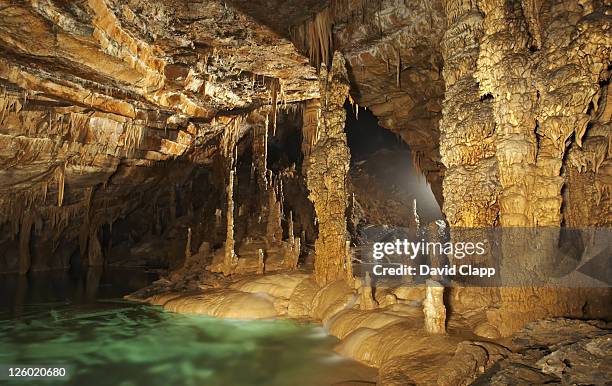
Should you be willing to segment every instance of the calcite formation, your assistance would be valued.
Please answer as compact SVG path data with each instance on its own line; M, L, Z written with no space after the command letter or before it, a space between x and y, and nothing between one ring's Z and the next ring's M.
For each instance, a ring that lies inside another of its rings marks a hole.
M514 334L534 319L553 316L610 318L610 288L500 288L384 287L374 279L356 278L354 244L360 238L356 229L366 221L408 226L416 233L429 224L406 197L395 197L355 167L345 133L347 110L357 117L367 107L387 129L409 146L413 165L430 185L453 237L458 228L551 228L555 235L536 249L524 248L525 240L503 239L504 270L531 261L546 265L548 254L564 241L562 228L612 226L612 102L610 86L612 4L606 0L373 0L227 0L166 0L0 1L0 273L114 265L165 268L169 273L138 297L172 310L235 318L305 317L324 323L341 340L337 351L379 368L381 384L499 382L514 383L519 365L527 360L533 369L523 374L525 382L591 382L582 358L587 352L602 364L608 358L602 328L533 358L493 343L468 340L457 331L494 340ZM546 323L549 329L563 328L569 321ZM580 371L565 367L565 359L576 363ZM431 370L445 366L446 377ZM572 328L590 331L588 326L575 324ZM542 332L526 327L534 337Z
M431 334L443 334L446 330L446 308L444 304L444 287L438 283L433 281L428 281L427 286L426 295L423 304L423 310L425 318L425 330Z
M321 107L321 119L317 130L316 139L310 149L309 155L305 165L309 198L314 204L319 233L315 246L315 277L319 283L325 283L342 277L346 251L345 244L347 237L347 228L345 215L348 197L346 185L346 180L350 156L344 131L345 112L342 107L347 97L349 86L343 56L338 53L334 57L331 68L328 73L323 67L321 78L321 92L323 100Z
M65 3L53 1L2 4L0 29L1 65L0 115L2 154L0 221L11 230L3 233L2 243L11 244L14 237L20 233L21 252L6 251L0 271L10 271L67 267L78 244L83 261L101 265L100 234L110 232L111 224L126 218L136 211L151 213L158 205L142 199L145 195L158 197L159 202L172 191L156 187L188 184L189 172L196 166L210 163L234 110L250 110L265 105L294 102L319 96L318 79L315 72L288 40L234 7L229 7L220 2L119 2L99 1ZM46 249L55 251L58 260L50 260L41 254ZM29 237L30 221L37 225ZM171 206L164 205L164 209L172 213Z

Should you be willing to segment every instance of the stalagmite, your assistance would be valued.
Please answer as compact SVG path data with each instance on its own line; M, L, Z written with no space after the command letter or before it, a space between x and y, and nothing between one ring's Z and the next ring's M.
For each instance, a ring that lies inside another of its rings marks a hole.
M224 248L224 253L223 274L228 277L232 272L237 262L237 257L234 248L234 183L235 169L231 169L229 172L229 178L227 188L226 234L226 238Z
M429 334L444 334L446 331L446 309L443 298L444 291L444 287L432 280L427 280L426 287L426 295L423 306L425 329Z
M191 258L191 247L192 235L192 231L191 227L188 227L187 233L187 237L185 249L185 262L187 263Z
M268 191L268 215L266 232L266 236L269 243L272 244L277 241L282 240L282 236L283 232L282 227L282 222L281 203L277 198L276 189L270 188Z
M361 310L371 310L379 307L374 298L373 293L371 279L369 272L366 272L363 281L360 281L360 285L359 289L360 295L360 301L359 305Z
M291 263L289 268L292 269L297 269L301 252L301 239L299 238L295 238L292 247Z
M265 272L265 268L264 253L263 249L258 249L258 257L257 274L264 274Z
M288 235L289 243L292 244L293 244L295 239L294 234L294 230L293 213L291 210L289 213L289 217L287 221L288 223Z
M215 226L217 227L221 225L222 215L222 210L219 208L218 207L215 211Z

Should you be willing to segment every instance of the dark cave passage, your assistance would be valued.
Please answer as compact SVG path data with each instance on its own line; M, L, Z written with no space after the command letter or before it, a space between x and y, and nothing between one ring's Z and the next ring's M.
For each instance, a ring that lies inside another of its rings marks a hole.
M413 225L413 203L416 198L418 213L422 222L429 223L443 217L441 210L424 176L415 168L410 147L397 135L379 125L376 117L369 109L353 106L348 102L344 105L347 113L345 130L351 154L350 179L356 198L364 212L365 221L372 224L409 227Z

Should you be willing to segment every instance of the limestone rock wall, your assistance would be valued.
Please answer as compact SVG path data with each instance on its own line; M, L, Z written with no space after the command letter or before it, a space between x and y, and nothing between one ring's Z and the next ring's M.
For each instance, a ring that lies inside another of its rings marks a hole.
M484 227L496 225L499 208L498 203L499 186L497 161L495 157L495 123L493 119L492 104L489 98L481 98L475 73L479 51L479 42L483 34L483 19L475 3L471 2L449 0L445 3L448 27L442 46L442 52L445 60L444 73L446 88L440 125L441 132L440 147L443 162L447 168L443 184L444 198L443 212L452 226L471 227Z
M610 119L607 98L610 75L610 4L599 2L558 1L487 1L469 2L449 0L445 4L449 27L442 46L445 60L444 74L446 90L441 123L441 154L447 168L444 181L444 211L451 226L483 227L492 226L610 226L608 162L609 158ZM460 297L465 297L465 306L486 309L486 322L478 328L484 335L509 334L535 318L557 315L602 317L601 308L591 306L610 297L606 289L512 288L489 289L467 288L452 290L450 302L455 310L462 308ZM503 251L505 258L536 259L520 254L525 240L506 242ZM552 244L539 247L542 257L556 246Z
M484 36L481 43L477 74L481 95L491 95L496 129L496 152L502 189L500 193L500 223L505 226L561 226L562 188L566 182L561 173L568 146L573 141L580 147L601 91L600 82L609 80L610 50L611 44L609 6L590 2L582 3L572 1L546 2L523 9L528 2L485 1L477 3L484 16ZM528 16L534 6L537 17Z

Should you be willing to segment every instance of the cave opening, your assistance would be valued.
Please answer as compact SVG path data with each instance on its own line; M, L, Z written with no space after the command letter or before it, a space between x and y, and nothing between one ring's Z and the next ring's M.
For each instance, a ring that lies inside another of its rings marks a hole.
M415 167L412 149L400 136L380 126L377 118L370 109L351 104L347 101L345 105L346 115L345 131L351 155L349 175L352 190L362 212L362 222L369 224L414 228L414 203L416 199L417 210L422 222L428 223L442 218L442 212L425 177Z

